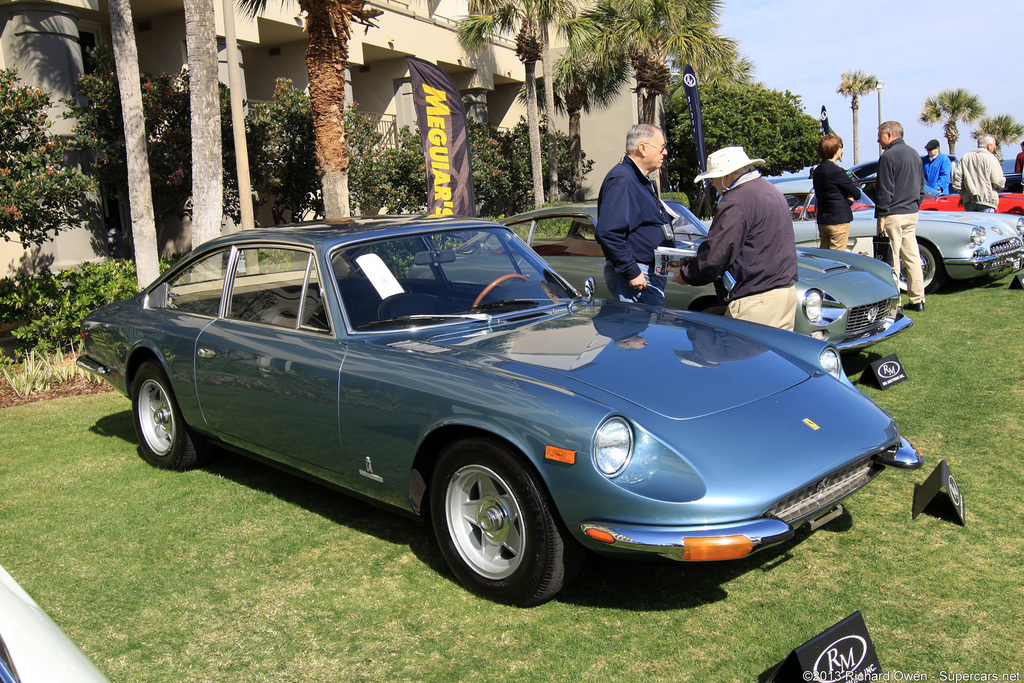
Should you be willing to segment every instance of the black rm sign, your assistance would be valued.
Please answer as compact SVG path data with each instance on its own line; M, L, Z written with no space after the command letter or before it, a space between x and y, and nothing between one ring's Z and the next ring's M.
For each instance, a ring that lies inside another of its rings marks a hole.
M870 368L874 379L877 383L880 389L884 390L907 379L905 371L897 356L894 354L871 363Z
M780 683L807 681L847 683L854 681L869 680L881 674L881 666L861 614L858 610L832 627L793 650L780 666L772 672L766 681Z

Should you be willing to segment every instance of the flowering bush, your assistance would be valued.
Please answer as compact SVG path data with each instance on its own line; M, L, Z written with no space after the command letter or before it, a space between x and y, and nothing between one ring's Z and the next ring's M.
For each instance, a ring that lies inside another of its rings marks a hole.
M15 69L0 70L0 232L6 242L15 237L25 244L41 244L54 236L59 230L86 221L88 210L84 195L92 186L91 180L66 163L67 142L59 136L50 134L47 112L51 105L50 96L42 89L20 85Z

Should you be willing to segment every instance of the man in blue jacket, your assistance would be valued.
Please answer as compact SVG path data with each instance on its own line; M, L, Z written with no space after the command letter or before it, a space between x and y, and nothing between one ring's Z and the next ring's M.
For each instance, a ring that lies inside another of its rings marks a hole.
M608 172L601 186L598 201L598 217L595 236L606 258L604 273L609 290L620 301L660 305L665 305L665 277L654 273L655 248L674 245L670 218L649 175L660 168L667 154L665 137L659 127L647 124L637 124L629 130L626 137L626 153L622 161Z
M940 195L948 194L952 171L952 166L950 158L941 152L939 142L935 139L931 139L925 147L928 156L923 160L924 190L925 194Z

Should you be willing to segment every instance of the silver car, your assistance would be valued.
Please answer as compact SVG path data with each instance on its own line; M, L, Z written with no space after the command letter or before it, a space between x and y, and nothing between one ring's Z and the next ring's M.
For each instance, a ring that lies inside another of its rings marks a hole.
M916 230L921 257L926 292L934 292L951 279L961 280L988 275L1001 276L1024 269L1024 217L1010 214L986 214L980 213L928 211L921 214ZM777 181L774 185L787 197L792 214L797 245L813 245L819 243L816 219L816 205L812 181L808 179ZM875 256L873 243L877 230L872 201L865 193L855 204L848 248L852 251L870 256Z
M860 350L909 328L913 322L900 312L900 296L892 269L882 262L856 254L801 247L798 251L798 308L794 331L834 343L843 353ZM574 283L581 283L592 275L597 283L597 297L610 298L603 276L604 255L594 236L597 214L596 201L543 208L506 218L502 222L509 226L560 273ZM666 305L672 308L719 313L725 311L712 285L696 287L669 281L666 290ZM677 246L694 247L707 237L707 227L681 203L667 200L667 205L677 216L673 222Z

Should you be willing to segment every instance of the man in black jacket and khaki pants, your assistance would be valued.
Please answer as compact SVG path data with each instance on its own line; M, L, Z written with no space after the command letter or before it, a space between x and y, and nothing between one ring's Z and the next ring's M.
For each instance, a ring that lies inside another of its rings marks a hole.
M878 126L878 141L883 149L878 165L875 215L878 235L887 235L891 246L894 269L899 276L901 266L905 269L909 303L903 309L911 311L923 311L925 298L922 267L916 236L916 228L924 177L920 155L903 141L904 128L896 121L887 121Z

